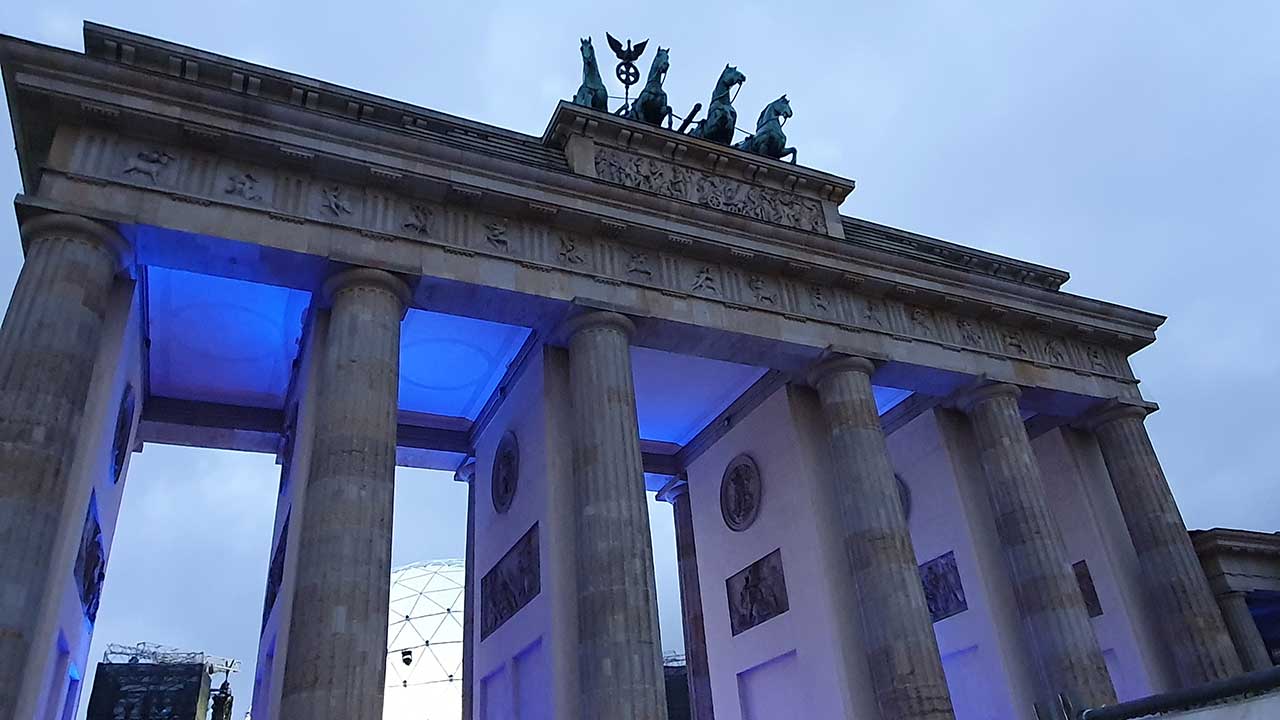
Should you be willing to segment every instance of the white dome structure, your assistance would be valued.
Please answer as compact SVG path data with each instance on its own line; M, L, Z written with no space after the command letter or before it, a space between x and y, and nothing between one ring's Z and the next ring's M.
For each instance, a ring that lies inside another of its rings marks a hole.
M465 563L459 560L438 560L411 564L393 569L391 579L389 627L384 720L454 720L461 715L461 695Z

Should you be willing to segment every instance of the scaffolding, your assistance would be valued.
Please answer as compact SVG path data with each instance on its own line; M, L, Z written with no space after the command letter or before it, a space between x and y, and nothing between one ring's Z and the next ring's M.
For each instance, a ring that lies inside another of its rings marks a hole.
M108 644L102 660L108 663L138 663L142 662L158 664L204 664L211 676L220 673L229 674L240 670L240 662L233 659L209 655L202 652L190 652L154 643L141 642L134 645Z

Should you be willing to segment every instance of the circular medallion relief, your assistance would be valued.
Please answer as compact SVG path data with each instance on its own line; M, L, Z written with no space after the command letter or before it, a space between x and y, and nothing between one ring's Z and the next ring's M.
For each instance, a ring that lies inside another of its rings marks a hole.
M118 412L112 451L112 482L119 482L129 450L130 435L132 428L136 401L133 385L127 385L121 400Z
M493 506L498 513L505 513L510 507L517 489L519 469L519 453L517 439L513 432L508 431L503 436L496 451L492 473L491 491Z
M759 512L762 490L760 473L755 461L749 456L744 454L738 456L731 461L724 473L720 489L720 501L723 519L728 527L735 531L744 531L754 523Z

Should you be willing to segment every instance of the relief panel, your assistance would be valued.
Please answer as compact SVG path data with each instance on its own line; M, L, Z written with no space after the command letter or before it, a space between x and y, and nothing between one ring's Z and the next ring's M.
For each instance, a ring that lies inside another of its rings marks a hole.
M777 549L727 579L726 584L730 616L731 632L735 636L788 611L789 603L783 568L781 550Z
M485 639L500 627L541 592L538 524L536 522L482 578L480 590L481 618L481 640Z

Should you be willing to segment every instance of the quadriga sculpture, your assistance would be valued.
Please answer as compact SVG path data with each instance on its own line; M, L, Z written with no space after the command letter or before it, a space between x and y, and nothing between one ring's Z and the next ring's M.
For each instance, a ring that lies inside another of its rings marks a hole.
M583 38L581 42L581 53L583 61L582 83L574 97L573 103L608 112L608 93L600 74L591 38Z
M726 145L732 144L737 114L732 104L731 89L746 82L746 76L734 67L727 64L719 78L712 94L705 119L699 122L689 135Z
M792 165L798 160L796 148L786 146L786 136L783 131L781 119L792 118L792 109L785 94L766 106L759 116L755 133L734 146L744 151L776 159L790 155Z

